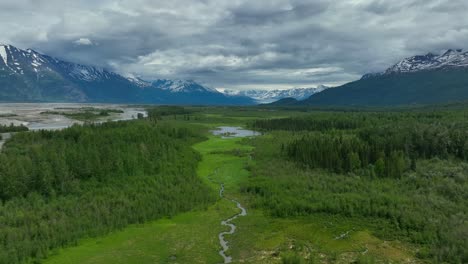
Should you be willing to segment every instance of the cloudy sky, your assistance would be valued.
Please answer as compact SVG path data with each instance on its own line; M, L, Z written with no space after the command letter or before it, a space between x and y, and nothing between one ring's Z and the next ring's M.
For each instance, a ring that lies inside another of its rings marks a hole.
M0 0L0 42L14 45L20 48L32 48L44 53L68 60L105 67L123 74L133 74L147 79L164 78L192 79L216 88L229 88L233 89L311 87L319 84L336 85L357 79L364 73L382 70L406 56L436 52L450 48L465 48L468 44L468 1L464 0L329 0L198 0L122 0L118 1L102 0Z

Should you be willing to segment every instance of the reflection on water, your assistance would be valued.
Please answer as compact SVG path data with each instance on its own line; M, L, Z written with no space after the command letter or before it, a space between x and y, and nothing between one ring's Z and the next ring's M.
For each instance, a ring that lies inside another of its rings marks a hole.
M243 137L249 137L256 136L260 135L260 133L255 131L244 129L240 127L222 126L211 132L215 135L221 136L222 138Z

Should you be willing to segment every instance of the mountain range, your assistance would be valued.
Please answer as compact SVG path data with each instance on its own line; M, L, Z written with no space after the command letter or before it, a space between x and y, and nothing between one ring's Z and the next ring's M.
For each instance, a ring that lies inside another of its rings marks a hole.
M439 55L431 53L406 58L382 72L365 74L361 79L333 88L322 86L314 88L297 88L286 90L252 90L240 91L226 90L221 92L190 80L168 80L164 79L148 81L134 76L124 76L102 68L69 62L45 55L30 49L22 50L10 45L0 45L0 102L77 102L122 103L173 104L213 105L248 105L274 102L274 105L359 106L383 106L414 105L468 101L468 53L461 50L449 50Z
M0 102L88 102L111 103L140 103L163 104L197 104L220 105L248 105L256 102L249 97L238 95L228 95L189 80L163 80L147 81L134 77L126 77L101 68L63 61L53 57L41 54L31 49L23 50L10 45L0 44Z
M239 90L224 90L223 92L228 95L237 96L245 96L254 99L256 103L260 104L271 103L275 101L280 100L284 98L293 98L297 100L302 100L306 99L315 94L321 92L329 87L322 85L320 85L314 88L295 88L283 90L276 89L274 90Z
M291 100L282 100L274 104L279 105L354 106L387 106L410 105L421 105L464 101L468 100L468 52L457 50L448 50L440 55L430 53L406 58L382 72L366 74L359 80L334 88L328 89L304 100L295 102Z

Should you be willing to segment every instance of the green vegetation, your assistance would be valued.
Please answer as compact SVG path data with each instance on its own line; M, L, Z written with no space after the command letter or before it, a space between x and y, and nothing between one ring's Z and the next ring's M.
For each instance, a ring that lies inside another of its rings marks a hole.
M151 107L147 109L148 115L156 119L160 118L164 116L180 115L184 115L189 114L193 112L192 110L188 110L187 108L178 106L160 106L158 107Z
M398 106L431 105L432 104L454 102L466 102L468 99L468 89L466 89L468 81L468 72L466 68L461 68L457 69L435 70L412 72L414 73L389 74L362 79L339 86L332 89L328 89L295 105L328 106L387 106L395 108Z
M191 144L202 139L183 126L159 126L147 121L106 123L101 125L75 126L61 131L43 131L18 134L6 143L0 157L0 197L2 201L0 212L0 263L20 263L29 259L39 260L48 256L51 249L72 245L82 238L102 235L134 223L142 223L159 218L198 208L204 208L214 200L215 194L208 189L196 174L196 167L201 156L190 148Z
M218 234L227 228L219 223L239 212L234 203L217 195L221 184L225 184L225 197L238 200L247 209L248 215L235 219L236 233L226 236L234 263L467 263L468 208L465 201L468 196L468 112L466 108L420 109L401 109L397 111L322 111L306 109L249 108L239 107L179 107L165 106L148 109L148 117L133 121L71 127L62 131L19 133L7 142L0 156L0 224L0 263L18 263L38 261L53 263L220 263ZM223 125L232 126L245 126L262 131L264 135L253 138L223 138L210 135L209 131Z
M41 112L41 114L48 115L62 115L66 117L78 120L85 121L90 121L110 116L111 114L118 113L122 113L125 111L118 109L104 109L89 107L78 108L80 109L70 108L56 108L58 111L59 109L66 110L71 110L66 112L54 111L47 111Z
M9 117L14 117L18 115L11 113L6 113L4 114L0 114L1 119L2 118Z
M101 238L81 241L79 246L65 249L45 261L49 264L62 263L78 264L89 263L219 263L222 259L218 254L219 248L218 233L224 230L219 222L238 212L232 203L225 199L218 199L213 205L204 210L198 210L178 215L168 219L164 219L149 223L130 227ZM247 178L248 172L243 169L247 157L243 155L235 155L231 153L245 153L252 148L248 146L239 144L240 139L233 139L225 140L215 137L210 137L209 140L198 143L193 147L203 156L197 168L197 174L210 188L212 193L217 194L219 190L219 182L225 182L227 195L231 196L237 194L239 181Z
M253 175L252 180L243 186L243 191L253 197L255 207L264 208L273 216L282 217L313 215L318 213L337 214L348 217L365 217L389 222L391 227L374 230L380 237L407 240L423 246L418 256L438 262L461 263L468 262L468 240L462 235L468 233L467 218L468 209L465 199L468 194L468 133L465 112L405 113L332 113L318 113L302 119L282 119L257 121L252 126L270 131L269 136L255 140L257 165L252 167Z
M80 264L97 263L122 264L133 263L137 264L144 263L220 263L220 257L218 251L219 244L216 236L220 231L219 220L232 212L232 206L226 201L219 201L214 205L209 207L205 210L199 210L180 214L173 217L138 225L133 225L124 229L99 238L88 239L80 241L78 246L64 249L57 252L43 262L47 264Z
M0 133L20 132L24 131L28 131L29 129L25 126L21 124L22 125L17 126L12 123L9 126L5 125L0 125Z

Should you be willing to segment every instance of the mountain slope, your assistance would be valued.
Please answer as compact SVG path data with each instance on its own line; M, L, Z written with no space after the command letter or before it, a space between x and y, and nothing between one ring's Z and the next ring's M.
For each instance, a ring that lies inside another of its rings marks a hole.
M10 45L0 45L0 101L50 101L57 100L82 102L87 100L87 96L79 88L79 87L54 70L54 67L46 58L31 50L24 51L16 48Z
M0 45L0 101L7 102L89 102L112 103L147 103L170 104L196 104L217 105L221 104L234 105L245 105L255 103L252 99L242 96L227 96L213 89L205 87L193 81L171 80L161 80L150 82L133 77L127 78L113 72L100 68L63 61L31 50L22 50L10 45Z
M407 73L396 75L384 75L379 77L364 79L346 84L337 88L329 89L321 93L311 97L299 104L318 105L340 105L385 106L399 105L422 104L430 104L468 100L468 70L464 69L454 69L449 71L443 70L444 71L437 70L412 73Z
M305 100L298 103L304 105L334 105L338 106L342 105L346 106L350 105L363 106L389 106L419 104L428 104L463 101L468 99L468 52L463 52L460 50L449 50L440 56L431 54L411 57L403 60L381 73L366 74L360 80L345 84L345 85L324 91Z
M455 68L468 67L468 52L464 52L460 49L456 50L451 50L451 49L440 55L435 55L431 53L422 56L420 55L407 58L403 60L386 70L385 74L399 73L418 72L424 70L428 70Z
M207 87L190 80L171 80L161 79L150 82L139 79L135 80L133 77L132 81L137 83L139 86L144 88L140 93L142 98L152 98L157 97L170 98L165 100L171 104L199 104L222 105L250 105L255 103L252 98L240 95L226 95L217 91L217 90Z
M297 105L299 101L297 99L293 98L283 98L279 100L271 103L266 104L266 105L271 106L292 106Z
M253 99L258 103L264 104L265 103L270 103L279 100L287 98L293 98L297 100L303 100L307 98L328 88L328 87L321 85L317 86L319 87L313 88L296 88L284 90L249 90L239 91L229 90L225 90L224 93L230 95L239 95L249 97Z

